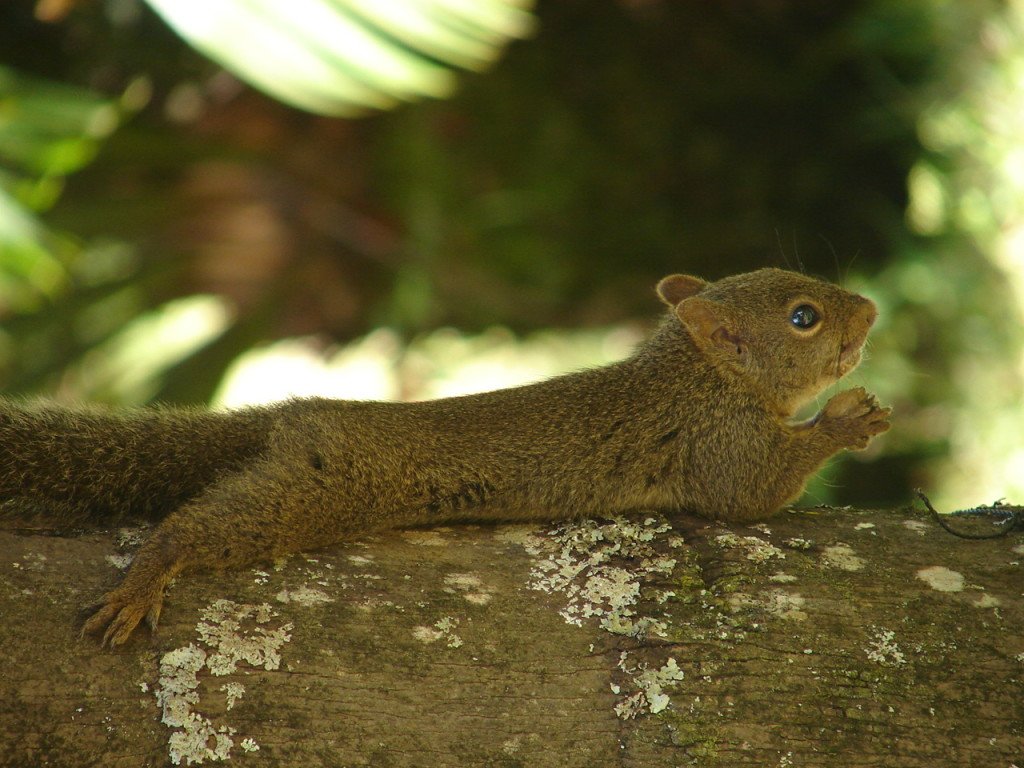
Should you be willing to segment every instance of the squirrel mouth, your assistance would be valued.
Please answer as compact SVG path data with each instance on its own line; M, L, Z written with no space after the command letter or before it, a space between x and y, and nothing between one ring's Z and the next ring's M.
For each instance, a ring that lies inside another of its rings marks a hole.
M852 327L858 328L858 332L843 342L840 348L836 366L837 379L841 378L858 366L862 358L862 351L867 339L869 331L877 316L877 308L870 300L859 297L860 302L853 314L861 321Z
M857 337L847 342L841 347L837 363L837 378L841 378L854 369L861 361L861 353L863 345L866 339L866 334Z

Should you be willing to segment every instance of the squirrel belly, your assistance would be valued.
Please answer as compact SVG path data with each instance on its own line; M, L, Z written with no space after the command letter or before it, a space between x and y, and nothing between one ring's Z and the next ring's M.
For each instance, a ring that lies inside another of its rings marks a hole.
M168 409L110 413L0 403L0 505L18 499L85 508L98 515L146 514L163 518L125 576L83 628L111 644L123 643L143 619L156 626L166 584L181 571L238 566L332 543L374 529L464 520L559 519L645 508L689 511L729 522L768 517L801 492L808 478L836 451L861 448L888 427L888 412L860 387L838 393L810 422L792 423L795 410L854 368L877 311L870 301L830 284L787 271L768 269L711 282L676 274L661 280L656 292L668 309L659 329L626 361L510 389L419 403L389 403L307 399L229 413Z

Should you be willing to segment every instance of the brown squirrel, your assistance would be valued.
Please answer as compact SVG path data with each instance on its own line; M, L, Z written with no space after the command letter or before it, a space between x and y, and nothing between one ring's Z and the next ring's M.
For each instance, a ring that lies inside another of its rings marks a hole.
M872 437L889 429L888 410L860 387L838 393L812 420L790 423L797 409L856 367L877 310L871 301L823 281L779 269L764 269L711 282L678 274L661 279L656 293L670 309L656 332L625 361L519 387L454 398L408 403L307 399L225 413L183 409L144 409L119 413L0 402L0 501L87 512L93 517L141 514L164 518L138 552L123 581L105 596L83 629L113 646L124 642L144 617L155 628L168 581L185 570L238 566L328 544L375 529L464 520L562 519L642 508L688 510L722 521L750 521L767 517L800 494L809 476L840 449L864 449Z

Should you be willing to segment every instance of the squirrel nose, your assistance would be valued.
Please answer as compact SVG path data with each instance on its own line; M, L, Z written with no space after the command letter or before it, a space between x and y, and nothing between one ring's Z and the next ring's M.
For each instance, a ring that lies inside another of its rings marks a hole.
M874 323L878 315L878 311L876 305L869 299L860 296L861 302L859 314L864 321L866 326L870 328Z

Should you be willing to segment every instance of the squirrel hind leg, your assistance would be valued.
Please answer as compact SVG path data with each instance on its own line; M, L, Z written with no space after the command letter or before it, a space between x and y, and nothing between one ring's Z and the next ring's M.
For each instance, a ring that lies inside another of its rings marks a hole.
M224 476L198 496L169 513L137 553L122 583L102 597L99 609L85 622L83 633L101 636L101 644L115 646L124 643L144 618L154 625L160 616L165 588L172 578L184 571L238 567L289 552L320 546L340 539L345 529L358 529L353 520L339 520L334 513L333 497L314 482L303 484L294 464L262 460L241 471Z

